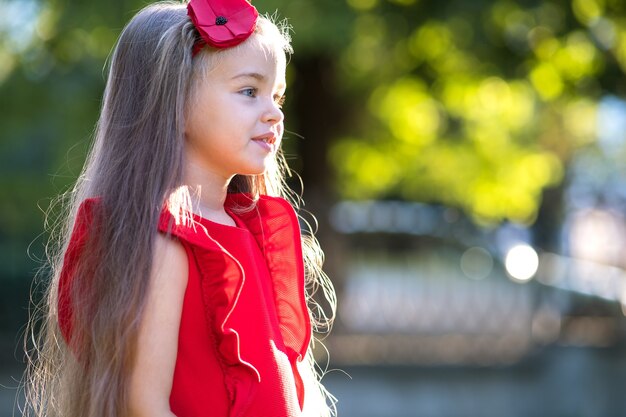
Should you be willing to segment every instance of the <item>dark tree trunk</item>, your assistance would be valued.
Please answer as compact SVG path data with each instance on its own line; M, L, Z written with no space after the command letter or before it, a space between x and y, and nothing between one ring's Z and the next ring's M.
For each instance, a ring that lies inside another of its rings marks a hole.
M560 247L561 228L563 223L563 198L565 182L553 188L548 188L543 191L542 198L536 220L532 227L533 233L533 243L542 250L554 253L561 253L563 248Z
M336 79L334 63L329 57L311 56L300 60L294 59L293 64L296 68L297 78L294 86L296 98L295 106L298 122L298 133L304 137L298 143L298 151L302 164L301 175L305 185L305 196L312 209L325 208L332 198L331 186L332 182L332 173L327 160L327 156L330 144L341 124L340 109L337 105L338 100L334 94L336 90L335 85Z
M319 227L316 235L326 255L324 270L331 278L339 296L341 292L342 272L343 266L344 240L329 224L329 211L337 199L333 189L333 171L329 164L328 157L331 142L338 132L345 130L343 124L345 111L341 107L337 96L335 63L332 58L321 56L307 56L300 60L295 55L292 64L295 68L297 78L293 88L295 97L294 108L298 120L297 133L303 137L298 143L297 151L301 162L300 174L304 184L304 193L305 209L313 214L317 219Z

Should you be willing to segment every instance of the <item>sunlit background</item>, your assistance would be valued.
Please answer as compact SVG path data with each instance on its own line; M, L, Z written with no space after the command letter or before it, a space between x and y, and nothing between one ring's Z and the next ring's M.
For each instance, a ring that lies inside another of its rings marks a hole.
M253 0L260 12L278 12L292 23L295 53L289 67L285 148L292 168L303 177L306 207L319 218L318 236L327 254L327 269L337 288L340 303L334 330L316 354L329 371L324 381L337 398L340 417L503 417L601 417L626 415L626 258L626 2L619 0L441 0ZM146 1L73 2L60 0L0 0L0 376L0 416L10 416L22 368L21 331L26 320L30 284L45 250L44 213L52 197L68 189L80 171L100 105L107 57L122 26Z

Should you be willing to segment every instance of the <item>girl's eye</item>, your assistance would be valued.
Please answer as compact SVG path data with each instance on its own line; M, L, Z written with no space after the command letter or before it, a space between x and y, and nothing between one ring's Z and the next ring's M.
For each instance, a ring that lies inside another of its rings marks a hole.
M281 107L284 105L286 99L286 95L283 94L283 95L275 97L275 100L278 106Z
M255 88L246 88L240 91L241 93L242 94L249 97L255 97L257 92L257 89Z

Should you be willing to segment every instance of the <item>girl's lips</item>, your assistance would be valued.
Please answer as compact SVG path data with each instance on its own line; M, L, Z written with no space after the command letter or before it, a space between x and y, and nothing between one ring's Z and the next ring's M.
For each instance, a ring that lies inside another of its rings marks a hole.
M272 152L274 149L276 141L276 137L272 132L268 132L268 133L257 136L251 139L257 144L262 147L269 152Z
M257 136L252 138L253 141L261 141L266 142L270 144L274 144L276 141L276 137L273 132L267 132L267 133L260 135Z

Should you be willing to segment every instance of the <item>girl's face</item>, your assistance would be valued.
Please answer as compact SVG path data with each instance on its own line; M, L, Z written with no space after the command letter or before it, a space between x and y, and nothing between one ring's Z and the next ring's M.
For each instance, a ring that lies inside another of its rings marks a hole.
M185 128L187 161L227 180L236 174L251 175L263 173L279 147L283 132L283 116L281 105L286 86L285 80L286 58L284 53L265 43L263 36L253 35L236 49L222 51L217 65L206 75L195 83L195 89L192 93L192 102L187 111Z

